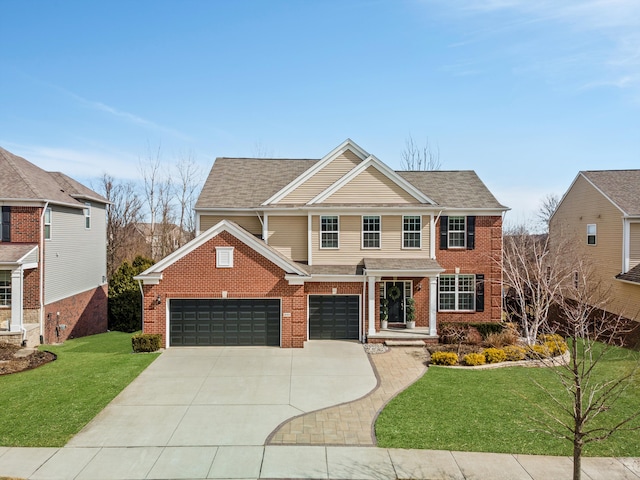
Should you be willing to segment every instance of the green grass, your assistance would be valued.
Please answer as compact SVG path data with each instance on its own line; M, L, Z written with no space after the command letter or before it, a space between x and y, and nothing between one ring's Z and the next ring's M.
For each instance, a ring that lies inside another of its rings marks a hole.
M119 332L101 334L67 341L59 346L47 345L42 348L57 354L57 360L33 370L0 377L0 446L61 447L75 434L79 431L156 358L157 354L132 354L131 335Z
M532 418L545 418L539 406L548 411L553 408L547 395L534 382L538 382L557 394L571 401L560 385L556 375L548 368L513 367L490 370L464 370L432 366L421 379L389 403L381 413L376 423L376 433L379 447L555 455L571 455L572 443L535 430ZM609 440L589 444L584 451L585 456L640 456L640 431L630 432L616 432ZM637 365L640 360L638 352L613 348L599 365L597 376L610 378ZM601 415L601 421L608 423L626 417L640 410L640 379L636 376L631 387L626 390L614 407ZM637 418L634 425L640 424Z

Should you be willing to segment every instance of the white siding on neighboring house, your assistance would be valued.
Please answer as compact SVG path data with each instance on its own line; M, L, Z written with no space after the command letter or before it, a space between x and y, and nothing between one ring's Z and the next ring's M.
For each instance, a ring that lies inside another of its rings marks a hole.
M82 208L76 209L51 205L52 212L51 227L51 240L45 240L45 290L45 305L73 295L93 289L105 283L106 275L106 232L105 209L104 204L91 204L91 229L85 228L85 216Z

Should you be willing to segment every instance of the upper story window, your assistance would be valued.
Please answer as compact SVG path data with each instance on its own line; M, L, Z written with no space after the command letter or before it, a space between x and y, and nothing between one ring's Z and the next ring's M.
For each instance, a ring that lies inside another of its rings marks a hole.
M11 272L7 270L0 270L0 306L11 306Z
M11 207L7 206L1 206L0 231L0 241L5 242L11 242Z
M52 213L51 208L46 208L44 215L44 237L46 240L51 239L51 233Z
M461 274L443 275L441 274L439 278L439 296L438 303L440 311L476 311L476 276L472 274Z
M403 248L421 248L421 216L403 216Z
M336 249L339 248L339 220L338 216L320 216L320 237L321 235L320 244L320 248L332 248Z
M597 228L596 224L588 224L587 227L587 244L590 245L596 245L597 243Z
M91 204L89 203L85 203L85 208L84 206L83 210L85 221L85 228L90 230L91 226Z
M362 216L362 248L380 248L381 225L380 216Z
M440 217L440 250L451 249L466 249L471 250L475 248L475 216L443 216Z

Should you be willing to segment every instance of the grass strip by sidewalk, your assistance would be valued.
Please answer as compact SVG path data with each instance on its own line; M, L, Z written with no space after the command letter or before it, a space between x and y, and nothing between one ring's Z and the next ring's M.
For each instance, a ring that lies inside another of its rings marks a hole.
M59 346L48 345L40 347L57 354L57 360L33 370L0 377L0 446L45 447L62 447L93 418L156 358L158 354L132 354L131 334L116 332L102 334L70 340Z
M540 405L547 410L554 407L549 398L534 382L544 385L559 396L567 396L554 373L547 368L512 367L489 370L465 370L431 366L424 376L388 404L378 417L375 428L379 447L551 455L571 455L572 444L536 430L531 418L543 418L544 414L534 405ZM618 432L604 442L590 443L585 450L585 456L628 457L640 457L640 431L630 432ZM597 365L600 378L611 378L640 362L640 353L623 349L611 349L606 360ZM636 376L634 385L627 389L612 409L601 414L601 419L622 419L640 410L640 379Z

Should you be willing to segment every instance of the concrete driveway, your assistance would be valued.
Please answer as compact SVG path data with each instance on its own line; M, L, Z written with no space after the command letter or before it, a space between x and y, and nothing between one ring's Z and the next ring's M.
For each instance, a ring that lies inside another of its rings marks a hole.
M272 431L287 419L308 412L360 398L375 388L377 381L370 363L361 345L355 342L323 341L306 342L304 349L284 349L268 347L227 347L173 348L166 351L79 433L68 443L66 447L112 447L261 446Z

